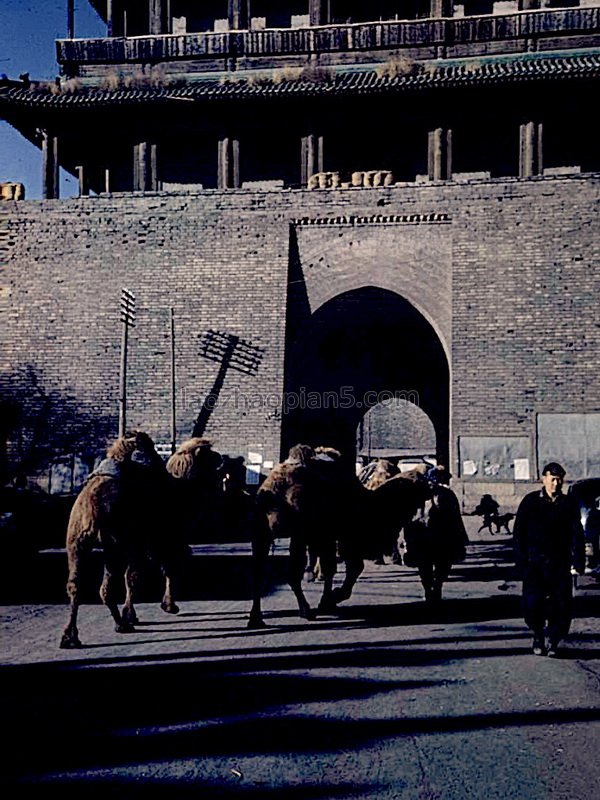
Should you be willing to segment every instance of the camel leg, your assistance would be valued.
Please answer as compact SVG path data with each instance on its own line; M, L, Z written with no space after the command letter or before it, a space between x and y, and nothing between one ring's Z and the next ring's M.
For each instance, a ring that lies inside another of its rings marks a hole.
M165 582L165 589L161 604L161 608L165 613L178 614L180 610L179 606L175 603L173 589L173 580L169 572L168 573L165 567L162 571Z
M115 624L115 631L119 633L129 633L135 630L132 624L124 619L119 611L116 591L115 587L116 583L116 574L123 572L117 568L116 564L112 558L108 557L105 562L104 575L100 590L100 598L110 612Z
M358 555L347 555L345 558L345 576L344 580L340 586L333 589L331 593L332 599L335 604L339 603L350 598L352 593L353 588L364 569L364 560Z
M425 598L425 602L429 604L435 604L438 600L437 590L434 581L434 569L433 562L421 562L418 567L419 576L424 590Z
M318 554L312 547L308 547L308 558L304 573L304 577L307 582L313 582L321 579L319 573L320 567Z
M316 616L315 610L311 608L302 590L302 579L306 562L307 554L306 544L295 537L291 535L290 540L288 583L294 594L298 603L299 612L299 616L308 620L314 620Z
M434 562L433 569L432 591L433 601L436 602L441 602L443 585L448 578L452 565L446 560Z
M253 532L252 543L252 604L247 625L247 629L259 629L267 627L264 621L262 613L261 603L266 571L266 567L272 542L270 530L266 524L262 529L258 529Z
M135 625L138 621L134 603L135 590L139 580L139 571L129 563L125 572L125 588L126 592L125 599L121 614L122 622L131 626Z
M82 648L82 644L79 638L77 623L79 600L80 564L82 556L81 552L79 548L68 548L68 579L66 587L68 598L69 596L70 610L69 621L63 632L59 648L66 649Z
M330 613L336 610L336 605L333 594L333 581L337 570L336 547L336 542L334 541L329 546L326 551L319 551L319 561L321 566L322 578L324 583L322 595L319 603L318 610L319 613Z

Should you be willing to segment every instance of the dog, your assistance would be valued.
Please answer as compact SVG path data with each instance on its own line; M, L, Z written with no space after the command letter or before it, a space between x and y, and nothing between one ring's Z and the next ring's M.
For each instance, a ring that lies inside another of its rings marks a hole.
M495 514L492 520L495 525L496 529L496 533L500 533L504 529L506 533L511 534L509 524L515 516L515 514L509 512L504 514Z

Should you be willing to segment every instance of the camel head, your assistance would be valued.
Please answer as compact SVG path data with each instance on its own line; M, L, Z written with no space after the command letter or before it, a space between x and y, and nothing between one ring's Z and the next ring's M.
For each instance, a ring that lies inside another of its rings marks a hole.
M378 459L374 468L367 480L365 486L370 489L375 489L391 477L398 474L400 469L387 459Z
M296 466L307 466L312 458L314 453L313 448L308 445L302 444L299 443L290 448L287 459L284 463Z
M127 432L112 443L113 444L107 449L106 457L121 463L134 460L138 463L146 463L150 464L154 462L158 456L156 452L154 443L151 437L143 431L134 429Z
M194 437L180 444L177 450L169 459L166 466L168 472L174 477L188 480L207 475L214 476L220 468L222 461L221 454L212 449L212 442L206 437Z

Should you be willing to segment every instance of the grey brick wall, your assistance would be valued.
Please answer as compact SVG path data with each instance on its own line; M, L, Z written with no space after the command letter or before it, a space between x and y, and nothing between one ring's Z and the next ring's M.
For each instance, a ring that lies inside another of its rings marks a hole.
M128 424L146 428L158 441L170 441L170 363L169 308L175 309L178 441L188 437L203 400L218 376L219 364L201 357L201 335L208 329L227 331L261 349L262 360L255 376L227 369L217 407L211 413L206 431L220 450L233 454L257 451L270 461L279 459L280 415L260 398L282 395L290 232L294 230L311 311L343 291L370 285L392 290L407 298L430 323L449 357L451 380L451 453L456 470L456 438L467 435L525 435L534 439L536 413L544 411L600 411L600 328L597 315L600 277L600 239L597 226L600 176L397 186L373 189L207 192L195 195L119 195L58 201L6 202L0 211L2 231L4 330L2 396L22 409L19 428L9 436L9 457L13 462L27 455L34 443L38 459L71 449L97 448L117 432L120 336L118 304L122 286L131 289L137 297L137 323L130 336Z

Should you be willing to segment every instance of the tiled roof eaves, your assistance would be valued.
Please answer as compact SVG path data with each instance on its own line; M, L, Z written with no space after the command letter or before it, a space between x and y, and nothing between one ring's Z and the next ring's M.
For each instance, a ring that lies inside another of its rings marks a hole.
M600 77L600 55L595 54L566 58L554 58L496 63L471 64L446 66L436 65L435 70L419 72L415 75L402 75L391 77L379 77L375 71L346 72L321 80L290 80L278 82L266 79L255 82L242 80L220 81L210 78L197 80L185 86L124 88L115 90L83 89L79 92L54 94L44 91L0 87L0 104L24 107L85 107L177 101L241 99L269 97L319 96L389 93L430 89L546 80L563 80Z

